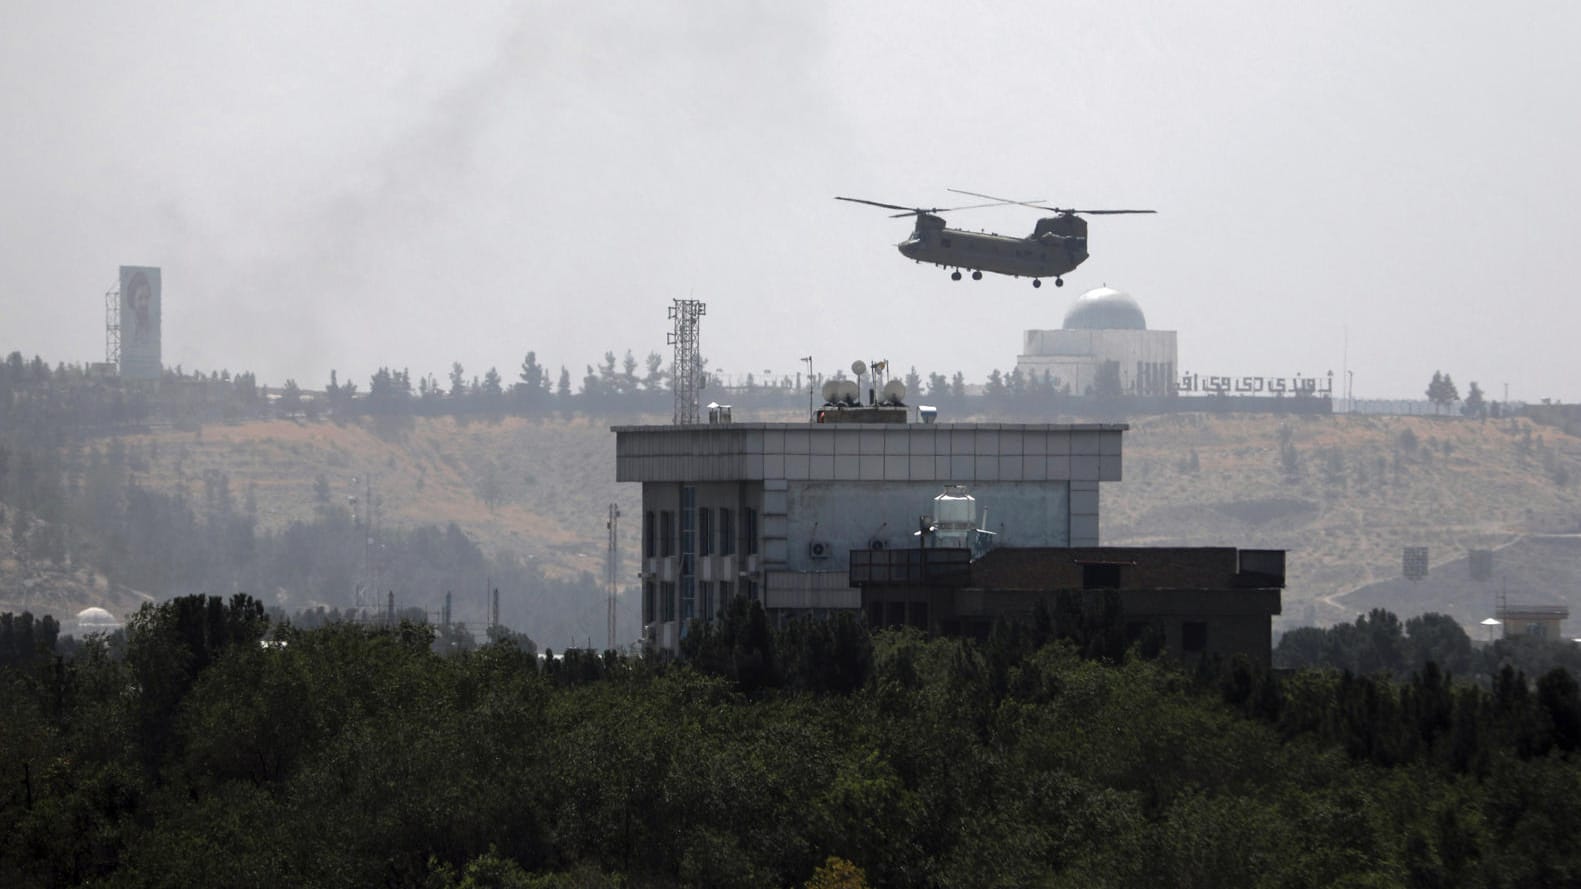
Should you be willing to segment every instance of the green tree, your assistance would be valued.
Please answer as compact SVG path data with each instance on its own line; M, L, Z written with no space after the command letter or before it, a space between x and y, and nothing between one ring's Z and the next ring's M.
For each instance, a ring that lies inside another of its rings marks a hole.
M1454 402L1460 400L1459 392L1450 375L1435 371L1426 391L1427 398L1435 405L1435 415L1442 409L1450 407Z
M1118 398L1124 394L1118 361L1104 361L1098 368L1094 376L1094 380L1089 395L1100 398Z
M548 390L548 379L545 369L538 363L535 351L529 351L523 361L518 376L518 381L512 388L512 393L518 412L527 413L535 410L540 407Z
M646 373L643 379L643 387L646 391L655 392L665 389L666 374L662 367L662 356L656 352L650 352L647 356L645 362Z
M276 403L277 409L281 415L287 418L293 418L302 408L302 396L301 389L293 378L288 378L281 391Z
M556 388L556 401L563 418L569 418L572 414L572 388L571 379L568 369L562 364Z
M1464 416L1477 418L1486 421L1488 409L1484 393L1475 380L1469 384L1469 391L1460 410Z

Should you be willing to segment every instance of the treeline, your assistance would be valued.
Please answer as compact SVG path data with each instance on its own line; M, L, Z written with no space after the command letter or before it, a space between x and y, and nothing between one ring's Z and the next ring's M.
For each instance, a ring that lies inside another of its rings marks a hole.
M1558 667L1581 676L1581 646L1567 640L1550 640L1522 635L1501 638L1477 647L1457 621L1444 614L1428 613L1402 621L1386 609L1374 609L1352 622L1326 627L1301 627L1284 632L1273 652L1274 666L1287 669L1322 668L1362 675L1386 674L1401 680L1433 663L1440 669L1462 677L1493 677L1507 666L1534 677Z
M323 603L349 607L360 587L366 604L382 610L392 592L398 606L437 612L449 591L462 596L462 609L481 616L486 610L487 584L502 591L502 620L550 642L579 638L578 627L601 625L603 587L589 572L566 579L548 576L535 563L508 551L489 556L456 525L369 529L366 522L330 499L324 482L314 487L314 516L274 529L261 524L253 490L233 491L225 472L206 470L192 491L183 486L168 492L146 488L138 478L163 461L181 462L179 449L129 445L112 438L102 446L73 444L53 449L0 450L0 532L8 534L20 567L79 573L89 582L142 591L160 597L242 590L293 610Z
M194 429L206 423L287 417L310 421L370 417L388 423L419 416L481 417L663 414L674 407L670 372L657 352L639 362L629 350L620 358L612 350L578 375L562 364L556 372L541 363L531 350L512 374L491 366L480 375L455 362L444 379L391 366L379 367L363 384L334 372L318 386L289 379L272 389L251 372L166 370L158 387L129 383L82 365L55 364L13 352L0 365L0 430L30 430L14 443L51 443L162 424ZM1070 404L1071 392L1051 377L1029 378L1017 370L994 370L980 383L969 385L963 373L921 373L914 367L894 377L906 383L909 404L926 401L950 413L1022 411L1049 415ZM826 377L740 375L727 386L719 375L707 370L704 362L701 398L744 407L789 410L804 408ZM1124 393L1101 388L1095 395L1116 399Z
M985 645L892 631L871 635L856 621L773 631L745 604L683 662L573 652L541 659L507 641L445 657L424 625L273 627L255 600L193 597L145 607L129 623L120 652L96 637L65 659L40 646L30 661L0 668L0 882L5 885L766 886L812 885L989 886L1283 885L1552 886L1581 881L1581 779L1576 682L1561 669L1534 682L1506 669L1485 689L1427 667L1403 682L1322 670L1274 675L1236 663L1191 672L1133 655L1112 664L1083 659L1068 641L1038 638L1037 626L998 628Z

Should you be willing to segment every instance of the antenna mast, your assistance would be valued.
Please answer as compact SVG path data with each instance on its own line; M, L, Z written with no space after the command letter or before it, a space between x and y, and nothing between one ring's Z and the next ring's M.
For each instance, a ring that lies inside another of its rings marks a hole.
M698 401L697 392L700 386L699 318L706 314L706 303L692 299L674 299L667 316L674 321L673 328L667 342L675 348L672 362L672 387L674 394L674 407L673 424L678 425L693 425L698 423Z

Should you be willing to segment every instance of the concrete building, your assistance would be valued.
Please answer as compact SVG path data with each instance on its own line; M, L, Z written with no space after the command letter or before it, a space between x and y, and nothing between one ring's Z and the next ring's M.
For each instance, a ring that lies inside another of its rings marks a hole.
M1172 395L1177 381L1177 336L1175 331L1148 331L1143 311L1131 295L1104 286L1080 295L1066 313L1060 330L1025 330L1022 354L1018 356L1016 367L1027 381L1042 381L1047 376L1059 390L1075 395L1103 394L1099 375L1106 364L1113 363L1117 371L1119 391L1110 394L1151 397Z
M616 427L617 481L642 483L642 541L643 625L652 645L677 650L682 627L693 618L711 618L732 595L743 594L761 602L773 617L861 607L861 592L849 583L850 552L916 547L919 518L929 516L934 498L949 484L966 485L987 514L983 525L999 547L1091 547L1099 544L1099 485L1121 479L1121 425L924 424L920 423L717 423L701 425Z
M1502 622L1504 638L1520 636L1556 641L1562 638L1562 623L1569 618L1569 610L1567 606L1555 604L1524 604L1509 603L1499 606L1496 617Z
M852 553L851 583L862 591L862 609L869 626L913 626L935 633L985 638L997 620L1030 620L1041 603L1052 619L1055 631L1071 635L1085 628L1116 633L1122 647L1151 634L1160 651L1188 662L1201 656L1246 654L1266 664L1270 658L1271 618L1280 612L1285 573L1283 551L1225 548L1075 547L1071 548L995 548L974 559L965 549L911 549Z

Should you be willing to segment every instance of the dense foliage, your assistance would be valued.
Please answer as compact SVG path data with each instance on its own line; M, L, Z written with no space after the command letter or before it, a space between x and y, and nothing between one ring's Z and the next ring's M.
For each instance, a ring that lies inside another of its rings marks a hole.
M139 611L120 641L92 638L63 659L35 637L34 651L0 670L0 885L618 886L623 885L1141 886L1554 885L1581 881L1580 697L1571 674L1558 669L1533 682L1507 668L1484 690L1427 667L1404 681L1312 670L1278 677L1237 662L1194 674L1134 656L1116 665L1083 659L1068 641L1039 639L1037 628L1002 628L984 645L893 631L871 636L856 622L809 624L772 634L749 605L695 644L691 663L574 653L541 659L508 642L441 656L426 626L274 628L252 599L182 598Z
M1273 663L1280 668L1327 668L1365 675L1386 673L1403 680L1432 662L1442 670L1461 676L1493 677L1507 666L1532 676L1560 667L1581 676L1581 646L1566 640L1549 640L1526 635L1507 636L1478 647L1455 619L1444 614L1428 613L1402 621L1393 613L1383 609L1374 609L1352 622L1326 627L1300 627L1283 633L1273 653Z

